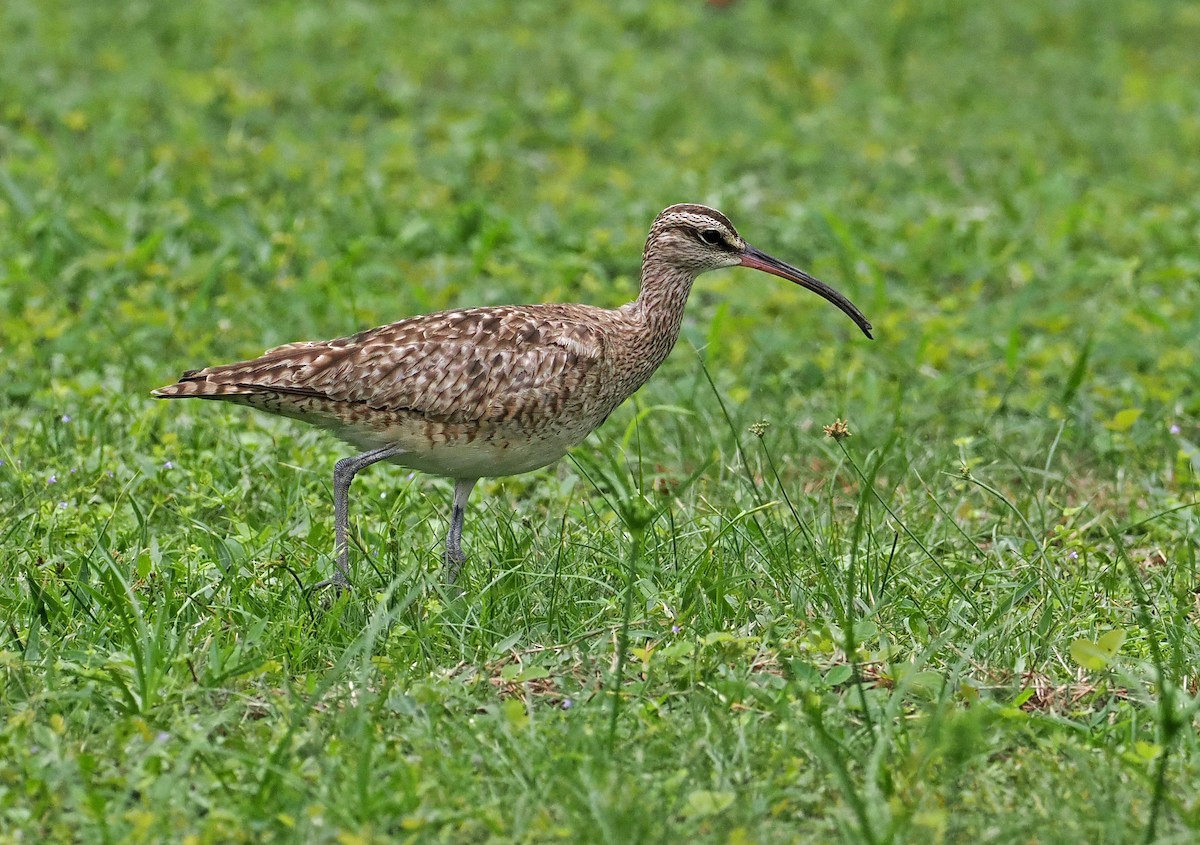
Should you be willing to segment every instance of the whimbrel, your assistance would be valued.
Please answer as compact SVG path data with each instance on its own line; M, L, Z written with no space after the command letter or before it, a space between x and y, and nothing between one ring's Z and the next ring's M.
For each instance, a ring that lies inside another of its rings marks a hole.
M152 391L157 398L197 398L230 401L321 426L361 451L336 463L333 477L336 574L322 585L349 586L348 543L348 492L354 474L372 464L385 461L455 480L453 507L444 553L444 578L453 583L464 563L461 536L467 499L478 479L524 473L551 464L587 437L664 362L679 336L684 308L695 278L703 272L740 265L776 275L815 292L844 311L870 339L872 325L846 297L817 279L747 244L724 215L700 204L669 206L654 219L643 253L639 293L634 301L612 310L575 303L467 308L414 317L340 339L281 345L252 360L188 371L176 383Z

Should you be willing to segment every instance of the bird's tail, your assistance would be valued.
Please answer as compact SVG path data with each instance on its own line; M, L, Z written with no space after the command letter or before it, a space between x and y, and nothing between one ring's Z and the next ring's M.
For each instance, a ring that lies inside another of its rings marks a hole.
M223 383L206 379L204 370L193 370L184 373L178 382L155 389L150 393L153 397L161 399L186 398L220 398L237 395L244 395L259 392L251 385Z

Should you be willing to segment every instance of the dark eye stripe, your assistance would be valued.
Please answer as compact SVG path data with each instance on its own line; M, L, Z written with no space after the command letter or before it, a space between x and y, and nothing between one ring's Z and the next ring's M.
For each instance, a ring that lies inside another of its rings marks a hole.
M725 241L720 232L714 229L704 229L697 234L700 240L706 244L714 246L726 246Z

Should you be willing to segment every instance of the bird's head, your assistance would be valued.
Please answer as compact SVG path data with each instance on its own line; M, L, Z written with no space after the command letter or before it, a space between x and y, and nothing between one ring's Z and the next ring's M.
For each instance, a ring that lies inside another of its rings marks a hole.
M722 213L706 206L694 204L677 204L669 207L659 214L652 225L643 257L644 264L658 264L681 269L696 274L727 267L744 266L778 276L813 291L838 307L854 321L868 338L872 337L872 325L852 302L838 291L801 270L778 260L750 245L740 236L731 222Z

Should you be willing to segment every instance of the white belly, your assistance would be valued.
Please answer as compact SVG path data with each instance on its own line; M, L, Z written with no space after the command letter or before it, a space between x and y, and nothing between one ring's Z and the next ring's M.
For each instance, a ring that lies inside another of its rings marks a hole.
M586 438L600 420L583 420L569 426L550 426L533 432L513 423L505 423L494 429L486 430L448 425L439 427L411 420L398 420L389 425L372 429L360 426L328 426L332 432L364 451L392 445L404 451L389 462L427 473L458 479L507 476L531 471L555 462Z
M393 459L393 463L432 474L454 478L473 478L507 476L531 471L555 462L581 439L571 442L554 439L498 443L494 441L447 444L407 452Z

